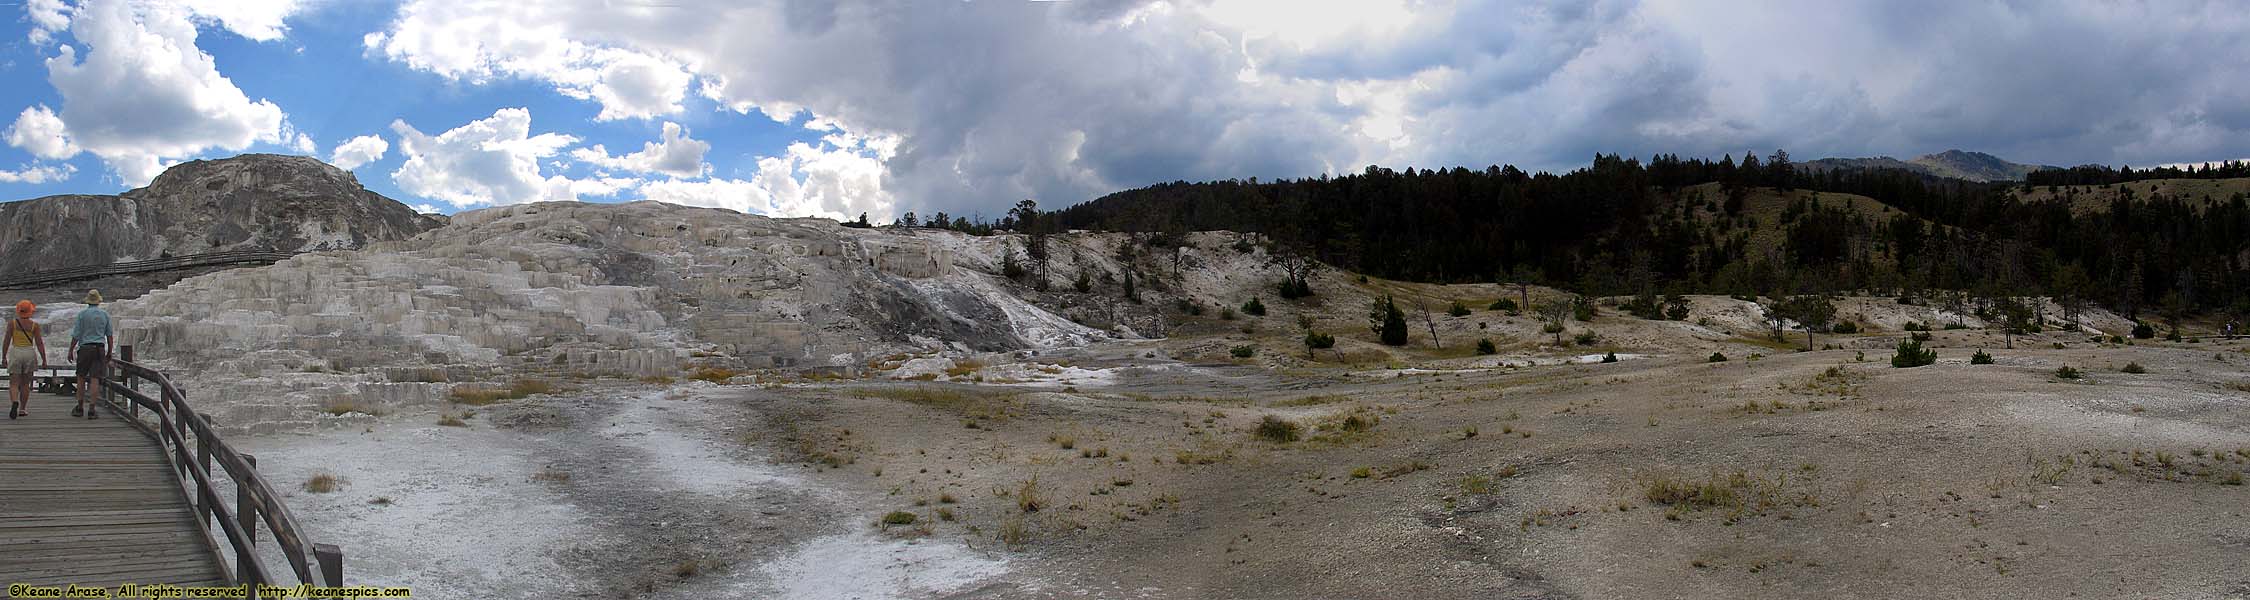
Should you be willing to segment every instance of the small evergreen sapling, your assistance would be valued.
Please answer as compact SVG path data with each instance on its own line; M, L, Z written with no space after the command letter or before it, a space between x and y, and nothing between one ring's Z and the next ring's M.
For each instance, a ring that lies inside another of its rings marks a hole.
M1935 351L1924 349L1918 340L1909 339L1901 341L1896 348L1896 352L1892 360L1893 368L1910 368L1934 364L1936 357Z

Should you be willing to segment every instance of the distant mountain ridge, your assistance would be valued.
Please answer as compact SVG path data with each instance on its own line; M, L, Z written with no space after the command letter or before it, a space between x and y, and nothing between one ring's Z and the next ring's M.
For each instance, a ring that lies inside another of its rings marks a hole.
M1888 168L1908 170L1933 176L1982 182L1999 181L2021 181L2029 172L2060 167L2016 163L1985 153L1954 149L1902 161L1888 156L1861 158L1825 158L1804 162L1801 167L1811 171L1820 172L1835 169L1855 169Z

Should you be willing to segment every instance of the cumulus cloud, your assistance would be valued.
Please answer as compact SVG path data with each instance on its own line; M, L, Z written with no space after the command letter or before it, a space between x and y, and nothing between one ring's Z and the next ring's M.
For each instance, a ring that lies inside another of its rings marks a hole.
M677 112L686 89L728 111L777 120L899 139L891 154L851 152L855 161L878 164L880 193L906 210L968 212L1031 197L1053 206L1164 180L1349 173L1368 163L1422 166L1512 163L1540 170L1582 166L1593 153L1712 155L1786 147L1800 157L1916 154L1955 147L1984 150L2025 162L2176 162L2250 153L2250 86L2239 80L2250 60L2250 14L2225 1L2160 6L2095 2L1897 4L1888 2L1684 4L1614 0L1537 2L1455 1L996 3L914 3L878 6L814 2L750 3L698 0L628 7L598 0L563 0L537 4L410 0L388 26L365 40L371 54L472 83L501 76L547 82L561 93L601 104L603 119ZM751 177L643 188L701 201L831 211L857 205L793 201L783 180L810 182L815 161L793 146ZM643 75L609 67L633 62L657 65ZM826 141L809 151L836 152L844 147Z
M25 108L7 131L6 138L10 145L23 149L37 157L49 159L64 159L78 154L79 150L69 139L66 124L43 104Z
M549 82L563 95L600 102L603 108L596 120L648 118L679 112L693 78L683 65L656 52L580 41L566 25L542 18L548 7L539 2L449 1L404 4L388 30L367 34L362 41L368 51L447 78L479 83L498 78L517 78ZM647 9L618 7L627 12Z
M667 122L663 124L660 141L645 143L642 150L622 156L610 156L603 145L597 144L591 147L573 150L571 156L578 161L603 168L642 173L661 173L675 177L690 178L702 176L710 167L702 161L712 145L707 142L690 138L688 131L676 123Z
M70 8L64 0L30 0L27 6L27 17L32 26L28 34L28 39L34 44L43 44L51 40L54 33L68 29Z
M19 183L38 184L61 181L68 179L76 172L76 167L66 164L60 165L24 165L15 170L0 170L0 183Z
M379 160L386 154L389 148L388 142L380 136L372 135L362 135L350 139L336 146L329 162L342 169L351 170L363 165Z
M700 181L668 180L643 182L637 192L646 199L678 204L723 208L760 214L790 216L818 216L844 220L862 213L887 216L897 207L894 198L884 187L885 161L895 155L897 142L895 136L870 140L847 134L839 134L816 144L794 142L782 155L758 159L756 173L748 180L717 178Z
M9 142L44 158L66 158L82 151L98 155L125 184L138 186L150 180L168 163L212 149L240 150L260 141L307 150L310 140L286 126L286 114L270 100L252 100L217 70L212 57L196 46L198 20L212 21L252 39L279 37L281 17L294 8L294 2L161 4L105 0L92 0L66 11L68 31L73 42L61 45L46 62L50 82L63 99L59 114L42 105L26 109L10 128ZM39 11L46 3L32 8L37 32L57 23Z
M531 135L531 112L524 108L502 108L491 115L431 137L400 119L390 126L399 138L399 152L406 160L391 176L400 189L416 196L442 200L461 208L492 204L508 204L554 200L575 200L582 196L608 196L637 185L637 179L605 177L578 179L559 174L545 175L541 173L541 159L554 156L579 140L574 136L553 132Z
M299 0L178 0L189 11L200 19L215 22L231 32L251 40L263 42L282 39L286 33L285 19L296 13L303 3Z

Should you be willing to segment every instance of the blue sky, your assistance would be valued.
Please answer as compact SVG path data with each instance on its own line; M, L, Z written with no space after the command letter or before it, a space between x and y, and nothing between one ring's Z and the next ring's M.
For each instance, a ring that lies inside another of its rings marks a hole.
M218 71L252 99L270 100L284 109L294 130L310 137L317 157L329 159L339 143L364 134L391 137L390 124L398 119L432 134L492 115L500 107L528 108L538 130L567 132L585 145L600 144L623 151L657 138L665 121L682 124L698 139L723 141L704 157L716 177L747 178L755 173L757 157L801 141L818 142L821 133L797 126L810 118L800 114L787 124L763 116L718 112L715 101L689 97L684 111L663 119L594 120L602 106L561 95L536 82L510 78L478 83L461 82L367 55L361 40L368 33L382 30L398 7L387 2L338 2L315 4L290 14L286 39L253 41L220 25L202 22L195 45L210 55ZM48 82L44 61L55 54L52 48L30 42L31 20L12 14L0 24L0 81L0 108L12 112L34 104L60 108L63 98ZM0 182L0 198L19 199L66 193L115 193L143 182L123 180L92 153L45 162L20 147L0 146L0 170L42 164L76 169L71 176L44 182ZM354 169L367 187L390 197L451 212L460 207L401 189L387 174L404 161L394 149ZM223 157L245 152L307 154L289 143L261 141L240 149L218 148L168 160ZM591 170L576 166L548 172L584 175ZM589 197L593 200L630 199Z
M887 218L905 211L997 214L1024 197L1059 207L1119 189L1178 179L1275 178L1359 171L1361 166L1517 165L1532 170L1572 169L1596 153L1714 155L1786 148L1796 157L1914 155L1960 147L2039 164L2157 164L2250 157L2250 12L2230 3L1876 1L1124 0L869 3L735 0L25 0L0 6L0 198L121 191L145 183L169 163L249 152L306 153L353 169L372 190L443 213L535 200L658 200L778 215Z

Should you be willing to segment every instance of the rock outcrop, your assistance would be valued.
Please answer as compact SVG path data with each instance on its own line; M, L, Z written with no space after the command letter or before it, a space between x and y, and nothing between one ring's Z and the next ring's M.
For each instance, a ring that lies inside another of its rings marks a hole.
M442 218L419 214L401 203L364 189L352 174L309 157L251 154L226 159L189 161L166 170L148 186L116 195L64 195L0 204L0 279L28 272L235 250L304 251L358 248L377 241L401 240L443 224Z

